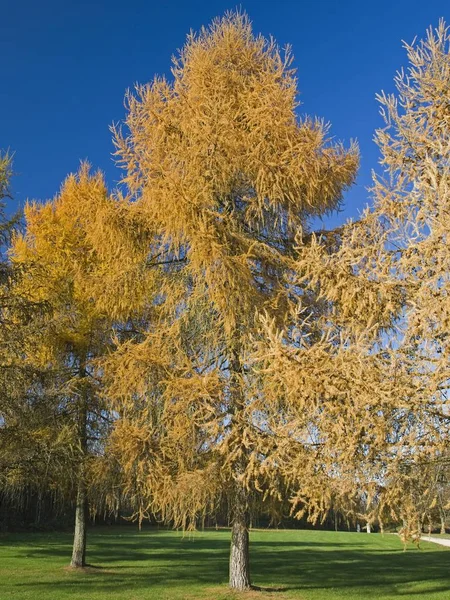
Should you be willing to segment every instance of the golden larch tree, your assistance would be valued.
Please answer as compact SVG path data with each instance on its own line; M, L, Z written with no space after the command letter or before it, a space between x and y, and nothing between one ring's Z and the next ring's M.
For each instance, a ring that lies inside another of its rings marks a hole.
M450 35L448 28L442 20L436 29L429 29L425 38L406 47L409 63L408 71L399 73L395 79L397 94L379 94L385 126L377 132L376 139L381 152L381 163L385 170L384 176L375 177L373 192L376 206L367 221L377 221L379 260L372 270L382 285L400 290L404 298L404 307L400 314L396 338L398 361L405 365L413 380L412 391L407 395L411 429L403 438L391 480L395 483L393 495L405 499L402 517L410 529L422 520L420 505L428 509L437 502L438 486L432 484L437 465L447 462L450 419L449 403L450 307L449 301L450 283L449 218L450 194ZM416 480L423 480L426 472L430 473L426 494L428 506L407 499L414 494Z
M315 238L307 247L300 248L295 271L300 282L317 290L319 297L330 309L321 329L330 330L334 343L329 346L330 356L354 357L344 370L342 358L334 367L315 378L318 388L333 377L341 388L325 403L318 394L318 410L314 430L320 443L327 484L332 486L333 465L350 474L349 484L365 492L368 499L370 518L382 521L387 517L404 523L405 538L419 538L423 521L443 495L436 476L447 463L450 418L449 403L449 289L450 253L448 249L450 185L450 34L442 21L436 30L429 29L426 39L406 47L410 68L395 78L397 94L378 96L386 126L376 133L384 173L375 176L372 192L374 203L357 222L349 223L335 234L334 251L324 236ZM296 351L274 337L265 352L272 357L267 366L269 380L282 383L287 393L298 399L302 394L299 383L304 375L303 361L307 358L307 347ZM338 451L347 436L346 453ZM343 480L340 476L335 480L341 492ZM336 409L336 422L328 413ZM364 369L357 375L358 363Z
M232 529L230 561L230 587L240 590L250 587L248 536L250 496L276 501L284 485L277 464L271 458L275 443L269 423L282 417L276 399L266 396L260 385L261 376L252 362L253 343L264 333L259 315L265 313L279 325L284 325L291 303L294 239L308 236L311 219L338 208L344 190L353 182L359 157L355 145L348 150L328 140L328 128L320 119L298 118L297 84L289 50L282 54L273 40L254 35L247 16L235 12L213 22L211 26L187 37L187 43L173 62L171 81L158 77L127 95L128 111L124 132L116 128L117 154L126 171L124 181L133 200L130 211L155 234L150 254L157 257L161 281L155 317L141 338L122 345L103 367L110 380L108 392L121 416L111 443L118 446L140 516L153 511L178 526L193 527L198 519L227 503ZM318 310L311 295L308 311ZM282 433L289 438L288 427Z
M76 463L73 472L76 500L74 545L71 565L78 568L85 565L89 472L98 448L110 428L111 412L101 395L102 384L96 373L96 361L113 347L113 338L120 336L120 327L132 314L133 309L142 311L142 302L146 302L152 285L146 270L148 244L138 225L128 218L128 204L124 199L109 195L101 173L90 174L88 165L84 164L77 175L69 175L57 197L45 204L31 203L25 207L25 233L15 237L11 252L12 264L23 273L15 285L15 293L33 302L45 303L47 309L27 335L21 352L23 363L55 374L52 384L66 414L70 415L71 426L66 433L66 445L73 446ZM70 478L71 473L68 467L63 477Z

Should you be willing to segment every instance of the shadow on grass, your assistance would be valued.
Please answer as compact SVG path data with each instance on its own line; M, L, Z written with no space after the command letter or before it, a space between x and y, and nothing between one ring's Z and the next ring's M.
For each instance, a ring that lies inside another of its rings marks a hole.
M450 585L450 551L429 546L423 549L404 552L398 539L354 535L343 538L332 533L307 536L301 541L295 539L294 531L285 536L282 532L253 532L251 542L251 568L255 589L266 592L332 588L360 592L362 597L377 598L381 588L388 598L423 596L437 592L448 592ZM70 577L57 579L51 583L61 589L71 586L75 597L90 590L95 581L95 589L116 597L121 597L122 592L144 588L196 586L209 587L226 584L228 575L228 560L229 540L227 532L207 532L193 539L168 531L122 532L119 528L110 532L90 531L88 561L93 565L83 573L72 573ZM33 538L35 534L12 539L9 546L17 559L23 557L50 562L55 566L64 566L70 555L71 535L55 534ZM36 589L49 583L37 581L16 584Z

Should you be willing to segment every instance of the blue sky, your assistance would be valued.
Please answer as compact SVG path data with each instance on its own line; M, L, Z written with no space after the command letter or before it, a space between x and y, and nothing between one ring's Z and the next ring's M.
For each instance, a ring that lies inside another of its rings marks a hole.
M114 164L111 154L113 150L109 124L122 120L125 114L123 99L126 88L149 81L156 74L169 74L171 55L183 45L186 34L236 6L234 2L219 0L158 2L135 0L120 1L52 0L0 0L0 147L14 150L16 175L13 182L14 201L20 205L28 199L44 199L54 197L67 173L77 170L80 160L86 159L105 172L109 186L116 186L122 173ZM416 36L422 37L429 25L437 25L440 16L450 22L450 3L446 0L378 0L354 1L248 0L238 5L249 13L256 33L272 34L282 46L288 43L292 45L298 72L301 106L299 112L323 117L332 123L332 135L348 143L352 137L359 141L361 152L361 167L357 184L346 196L344 210L330 219L329 225L341 223L348 217L355 217L369 200L366 188L371 183L371 169L377 168L378 152L372 140L375 129L382 125L374 95L381 90L392 91L395 71L407 63L401 40L410 41Z

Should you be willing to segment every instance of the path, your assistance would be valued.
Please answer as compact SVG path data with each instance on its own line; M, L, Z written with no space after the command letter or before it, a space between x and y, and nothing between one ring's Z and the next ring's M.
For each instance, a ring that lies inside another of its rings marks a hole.
M423 541L430 542L442 545L442 546L446 546L450 547L450 539L446 538L442 538L430 536L421 536L421 540Z

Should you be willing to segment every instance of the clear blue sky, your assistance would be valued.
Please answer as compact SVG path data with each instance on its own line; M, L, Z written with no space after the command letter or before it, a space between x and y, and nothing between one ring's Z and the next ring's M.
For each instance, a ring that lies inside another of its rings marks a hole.
M66 174L77 169L81 158L104 170L109 186L115 186L122 174L113 163L110 124L124 118L123 98L125 90L136 82L145 83L156 74L169 73L171 56L184 42L186 33L237 6L233 2L222 0L197 1L83 0L0 0L0 147L14 150L16 176L13 182L15 201L22 205L27 198L42 200L54 196ZM450 21L450 0L324 0L320 1L282 0L247 0L239 4L252 18L255 32L273 35L282 46L289 42L293 47L302 101L300 112L320 116L331 122L333 136L347 142L353 137L359 141L362 159L358 184L347 194L344 212L331 218L334 224L356 215L368 200L366 188L371 182L371 169L377 168L378 152L372 140L375 128L382 124L374 94L383 89L392 92L394 71L407 64L401 40L411 41L416 35L422 37L430 24L437 25L440 16Z

